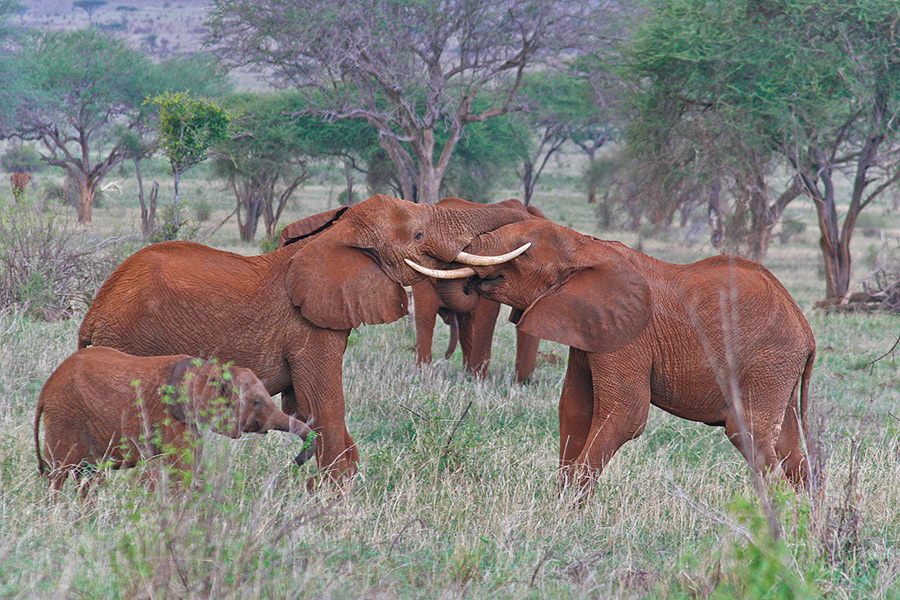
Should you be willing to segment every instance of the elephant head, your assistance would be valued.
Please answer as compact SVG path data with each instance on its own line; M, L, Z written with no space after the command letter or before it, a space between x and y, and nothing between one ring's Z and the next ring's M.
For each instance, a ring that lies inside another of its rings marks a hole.
M214 432L236 439L243 433L263 433L273 430L284 431L298 436L305 440L311 431L308 424L279 410L261 382L251 370L234 366L223 366L213 361L205 362L195 358L185 358L174 366L170 382L171 387L183 391L183 398L177 398L169 403L168 410L177 420L186 423L193 421L209 425Z
M591 238L548 221L533 220L507 225L479 236L455 260L472 266L448 271L453 275L436 285L443 301L452 307L464 307L481 296L512 306L514 310L511 318L520 330L534 336L593 352L611 352L633 339L649 322L652 312L649 285L644 277L627 258L620 245ZM525 248L520 254L497 264L486 264L478 257L509 256L513 250ZM429 272L434 277L442 274Z
M466 202L459 208L420 205L380 194L349 208L333 211L333 219L297 229L305 234L307 229L315 233L290 258L286 280L287 294L307 320L320 327L332 329L349 329L364 324L389 323L407 314L408 297L403 287L422 280L423 276L405 261L410 261L427 268L437 268L449 263L477 236L507 224L529 218L528 213L508 207L487 207Z

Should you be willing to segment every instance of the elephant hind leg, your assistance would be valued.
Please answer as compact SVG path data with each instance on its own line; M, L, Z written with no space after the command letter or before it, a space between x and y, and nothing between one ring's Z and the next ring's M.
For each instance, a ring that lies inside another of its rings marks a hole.
M785 475L794 487L799 490L807 489L809 484L808 461L806 455L803 451L802 446L801 425L796 402L796 390L791 400L786 407L780 433L775 446L775 450L782 465Z
M746 410L742 424L732 411L726 417L725 427L727 436L756 472L765 473L770 473L780 476L784 474L775 447L775 438L778 433L778 425Z

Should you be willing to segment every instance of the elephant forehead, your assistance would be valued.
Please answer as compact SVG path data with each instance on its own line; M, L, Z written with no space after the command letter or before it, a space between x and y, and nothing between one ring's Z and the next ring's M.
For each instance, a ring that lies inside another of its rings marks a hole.
M368 231L404 239L414 234L415 230L421 229L427 221L428 215L426 207L409 202L399 200L395 202L372 202L365 206L361 204L352 208L361 208L347 214L348 220L356 231Z

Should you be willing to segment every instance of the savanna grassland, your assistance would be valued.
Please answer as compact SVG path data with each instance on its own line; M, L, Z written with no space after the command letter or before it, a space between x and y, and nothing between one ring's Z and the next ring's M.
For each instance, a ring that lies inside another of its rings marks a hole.
M296 443L277 433L232 440L206 433L202 472L188 490L143 490L139 470L115 473L84 502L70 485L59 502L51 503L36 468L31 425L40 388L56 366L76 348L76 331L87 306L80 302L72 319L48 321L12 310L0 314L0 598L865 598L900 598L900 366L892 356L868 364L889 350L900 332L900 318L884 314L823 314L812 307L824 294L813 209L800 201L790 206L786 216L807 226L785 244L773 243L766 263L797 299L815 332L819 349L813 381L809 445L822 482L813 495L796 495L777 484L771 490L781 529L779 541L770 538L747 465L719 429L684 421L652 408L646 433L622 448L602 475L594 496L580 509L556 492L557 406L568 349L545 341L533 382L513 384L514 330L508 322L498 324L489 379L476 381L462 371L460 353L420 370L414 365L414 329L410 316L390 325L365 327L353 332L343 364L349 426L361 452L360 472L344 500L326 488L308 493L305 482L316 473L315 465L293 466ZM703 231L691 245L683 228L664 233L598 230L594 209L561 168L534 199L550 218L580 231L637 246L655 257L683 263L714 253ZM50 207L79 239L118 239L120 260L139 246L139 219L133 179L122 177L104 193L89 231L76 231L73 214L54 202ZM213 231L233 208L232 198L200 168L186 179L186 198L194 207L206 202L211 212L194 237L216 247L253 255L259 247L240 244L233 219ZM855 237L858 278L895 247L900 228L896 214L876 205ZM284 222L335 206L340 184L325 175L299 192ZM439 326L434 356L441 356L448 332ZM6 208L12 199L3 188L0 203ZM161 202L172 196L163 185Z

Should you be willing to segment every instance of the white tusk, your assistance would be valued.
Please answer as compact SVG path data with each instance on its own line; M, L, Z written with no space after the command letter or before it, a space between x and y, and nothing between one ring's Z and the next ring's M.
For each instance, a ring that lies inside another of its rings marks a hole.
M470 267L465 267L457 269L447 270L441 270L431 269L418 264L408 259L403 259L409 266L418 272L431 277L441 279L460 279L470 277L475 275L475 271Z
M478 266L488 266L500 264L508 261L516 257L526 251L531 246L530 242L514 250L505 254L497 256L486 256L476 255L461 251L453 261L469 265Z

